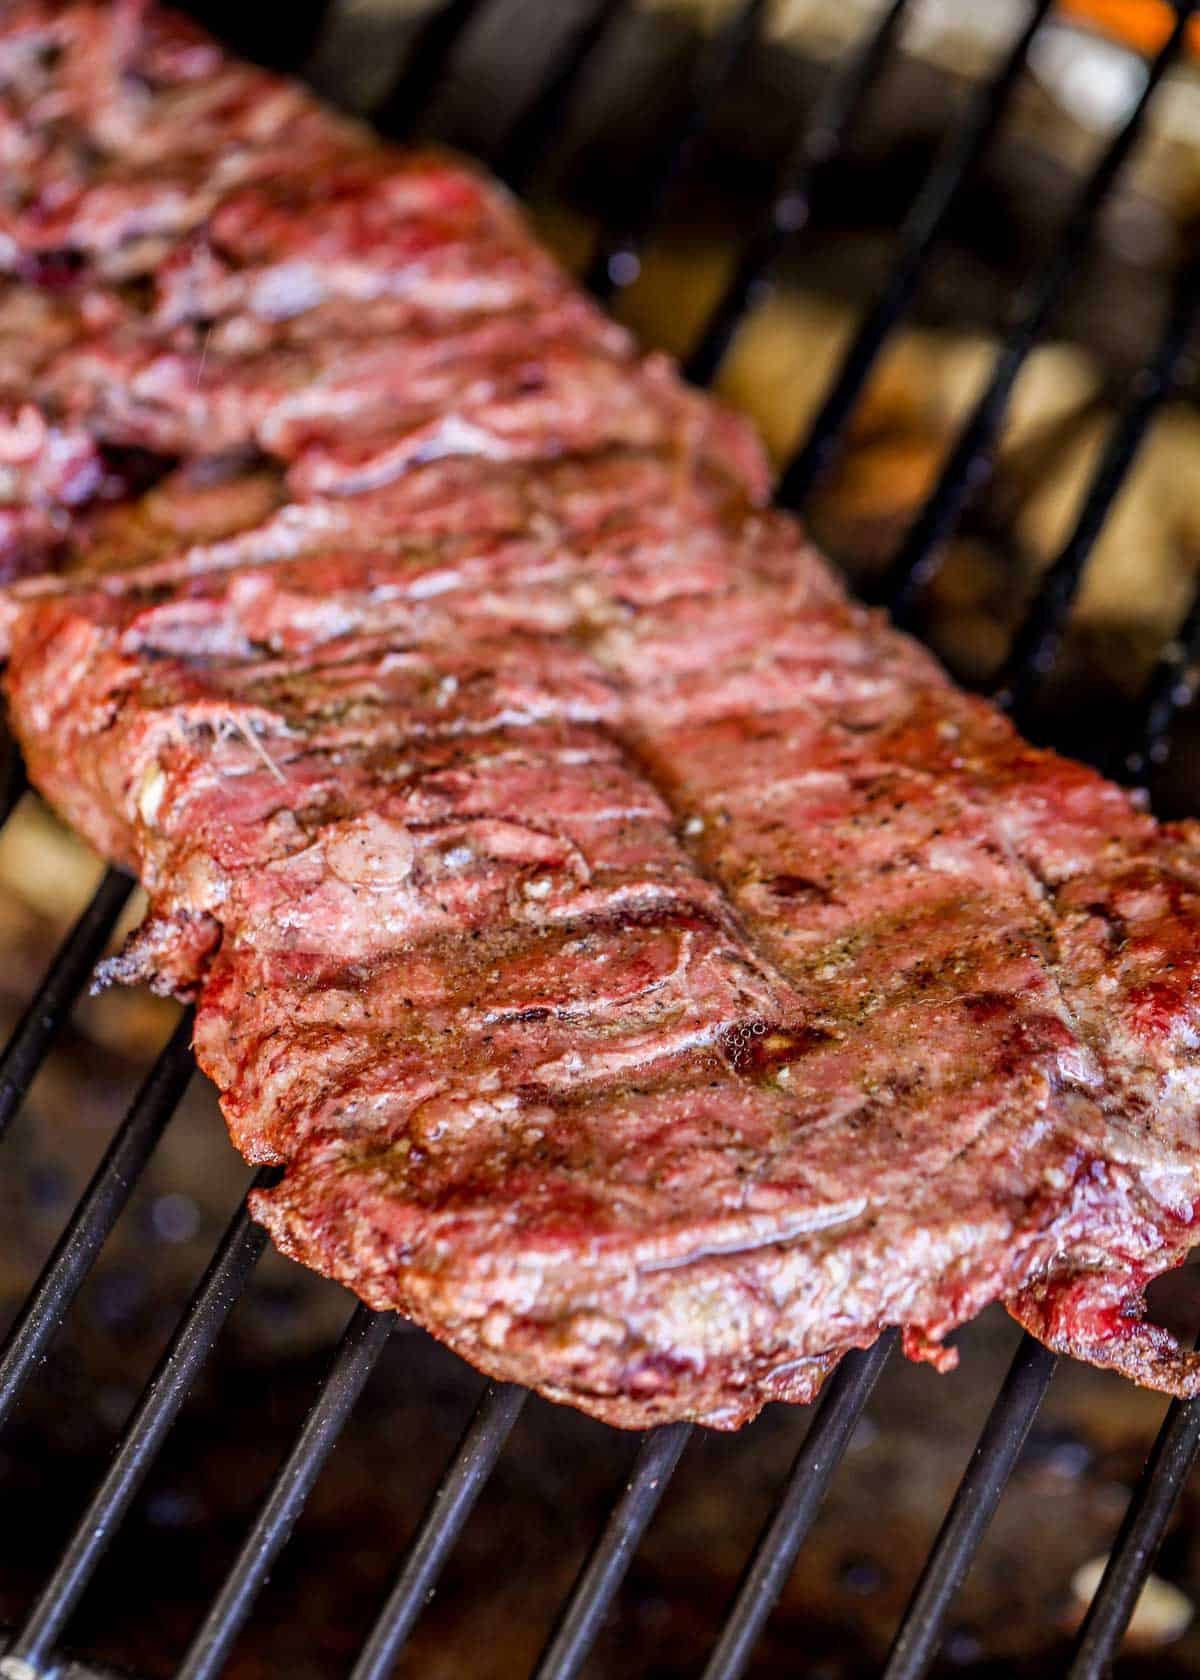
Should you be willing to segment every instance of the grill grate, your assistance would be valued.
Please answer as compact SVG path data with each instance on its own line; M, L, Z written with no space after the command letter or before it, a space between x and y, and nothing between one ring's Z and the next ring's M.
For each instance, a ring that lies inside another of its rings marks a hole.
M512 1384L489 1384L432 1498L416 1534L403 1559L394 1586L354 1668L351 1680L387 1680L394 1662L420 1612L434 1588L443 1567L516 1422L526 1397L525 1392Z
M706 126L708 118L758 30L765 7L764 0L743 0L720 32L705 60L673 133L669 133L649 167L648 176L632 215L623 227L602 231L584 277L587 287L600 302L608 301L614 292L633 283L640 271L639 249L659 213L676 179L685 171Z
M5 1680L29 1680L43 1671L266 1243L241 1206L124 1430L111 1463L0 1665ZM889 569L892 602L907 613L987 466L1018 372L1069 284L1077 258L1138 136L1153 95L1179 52L1193 0L1177 0L1173 30L1151 63L1142 93L1083 183L1053 250L1021 299L986 389ZM1032 0L1024 26L945 144L899 235L890 269L782 482L783 500L799 506L839 446L850 414L893 328L911 303L926 260L1005 112L1051 0ZM0 1423L49 1344L182 1097L192 1071L186 1014L140 1090L0 1352ZM186 1680L218 1675L392 1329L392 1316L356 1308L303 1424L226 1579L176 1672ZM889 1680L917 1680L936 1658L946 1615L987 1528L1056 1368L1056 1358L1027 1336L1022 1341L904 1615L885 1672ZM750 234L686 364L693 379L713 379L748 312L763 296L785 244L805 226L815 176L839 154L886 64L908 0L888 0L873 29L841 68L793 145L766 220ZM755 1548L704 1677L729 1680L743 1674L896 1339L891 1332L870 1349L847 1356L826 1386L786 1484ZM1024 717L1057 650L1062 627L1095 539L1151 422L1173 385L1200 309L1200 262L1181 275L1157 345L1113 430L1073 531L1039 589L1003 674L998 697ZM514 1387L490 1384L446 1469L357 1662L351 1680L385 1680L517 1423L525 1395ZM1200 1444L1200 1402L1171 1405L1076 1645L1071 1680L1095 1680L1108 1669ZM647 1434L536 1668L536 1680L564 1680L579 1673L692 1432L678 1424ZM640 203L600 236L588 268L592 289L605 296L629 282L670 189L691 164L726 82L760 30L762 0L734 6L644 178ZM110 870L64 945L0 1059L0 1131L12 1120L115 924L133 883ZM523 181L542 153L623 0L587 6L501 148L500 167L510 181ZM416 33L406 67L374 116L388 130L412 122L482 1L444 0ZM1124 753L1131 774L1163 755L1173 716L1191 695L1187 673L1200 641L1200 601L1155 671ZM25 788L15 758L4 769L0 818L7 818Z
M994 697L1025 722L1042 679L1052 668L1060 646L1068 614L1093 547L1157 410L1173 389L1200 313L1200 263L1190 263L1182 274L1153 355L1137 381L1090 480L1077 521L1056 558L1046 570L1014 644ZM1135 774L1144 769L1153 752L1153 740L1164 737L1174 710L1159 718L1156 706L1161 678L1158 672L1151 679L1147 714L1140 722L1139 737L1122 767ZM1179 673L1175 673L1165 698L1174 693Z
M940 1632L955 1593L964 1578L1004 1490L1056 1368L1057 1357L1025 1333L906 1610L885 1671L885 1680L914 1680L925 1673L937 1651Z
M567 1680L578 1673L587 1658L601 1624L636 1549L639 1539L650 1521L692 1432L691 1424L673 1424L645 1435L626 1489L610 1513L609 1519L578 1579L536 1673L535 1680Z
M569 32L538 90L512 124L495 158L495 169L512 187L519 188L526 180L547 148L552 144L552 137L566 112L577 80L582 76L597 48L626 5L627 0L599 0L576 28Z
M896 1332L887 1332L869 1350L853 1352L844 1358L822 1393L811 1425L797 1455L781 1498L762 1534L733 1603L726 1625L705 1671L704 1680L733 1680L744 1672L767 1619L784 1586L833 1475L847 1447L895 1341Z
M1089 240L1099 212L1139 136L1155 92L1181 46L1193 3L1178 6L1172 30L1154 59L1136 103L1081 186L1050 257L1018 302L1015 322L997 354L989 381L956 441L939 481L919 512L889 568L883 593L894 614L903 622L909 620L919 587L934 574L943 544L957 526L970 497L989 473L991 456L1019 373L1050 319ZM1121 463L1122 471L1128 466L1132 451Z
M350 1319L327 1376L237 1558L177 1673L181 1680L207 1680L220 1673L240 1629L265 1581L274 1559L286 1543L323 1466L389 1337L395 1317L358 1305Z
M829 465L843 437L849 419L888 336L913 299L924 264L1007 108L1010 95L1024 67L1032 40L1051 7L1052 0L1037 0L1024 27L997 73L980 87L962 125L949 133L943 154L936 162L901 229L897 251L878 299L864 316L843 359L842 366L811 425L809 433L784 472L780 486L781 498L790 506L800 507L822 471Z

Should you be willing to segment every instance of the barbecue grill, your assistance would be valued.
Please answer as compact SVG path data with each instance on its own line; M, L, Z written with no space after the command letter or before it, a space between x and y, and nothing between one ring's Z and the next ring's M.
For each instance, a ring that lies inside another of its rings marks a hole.
M1142 132L1163 78L1182 52L1193 4L1176 1L1137 98L1081 179L1054 244L1019 294L987 378L929 494L877 583L879 596L902 621L919 626L921 593L989 468L1020 371L1068 295L1080 257ZM3 1680L99 1674L60 1657L75 1610L132 1504L267 1242L242 1205L232 1220L62 1551L0 1659ZM844 443L854 409L1009 107L1054 0L1030 0L1011 40L945 140L898 233L884 284L862 314L822 404L780 477L780 501L801 510ZM1046 733L1039 697L1053 670L1075 595L1102 526L1160 406L1189 374L1187 356L1200 308L1200 260L1189 260L1176 278L1152 351L1121 405L1071 530L1038 586L993 692L1033 734ZM689 377L704 384L716 377L748 314L762 301L785 251L803 239L814 189L843 152L888 63L912 0L886 0L867 34L828 77L820 100L800 117L767 213L745 231L725 286L685 358ZM125 1207L190 1080L190 1017L186 1013L150 1071L0 1350L0 1423L6 1423ZM396 1322L359 1305L224 1582L174 1671L183 1680L207 1680L221 1672ZM884 1669L887 1680L915 1680L936 1662L952 1608L1055 1374L1056 1356L1024 1335L903 1615ZM745 1673L896 1340L892 1334L844 1359L822 1394L703 1671L706 1680L730 1680ZM743 0L725 11L638 175L637 189L606 222L583 266L591 292L610 303L637 278L643 248L700 151L709 122L764 27L765 0ZM352 1680L382 1680L391 1673L517 1423L526 1395L511 1385L489 1384L443 1474L352 1670ZM1200 1446L1200 1402L1172 1404L1127 1510L1070 1657L1070 1680L1088 1680L1108 1672ZM581 1673L693 1431L673 1424L631 1443L632 1463L536 1666L537 1680L563 1680ZM133 889L129 879L111 869L63 945L0 1058L0 1133L9 1127L68 1018ZM489 161L518 190L544 158L624 6L606 2L579 6ZM1138 782L1168 754L1175 717L1188 706L1200 643L1200 595L1137 701L1093 753L1111 775ZM407 27L403 61L373 115L388 134L412 127L489 0L445 0ZM322 6L305 5L286 43L252 39L261 22L223 7L193 8L224 33L252 32L240 45L295 66L319 36ZM0 817L7 820L25 793L20 765L11 757L0 780Z

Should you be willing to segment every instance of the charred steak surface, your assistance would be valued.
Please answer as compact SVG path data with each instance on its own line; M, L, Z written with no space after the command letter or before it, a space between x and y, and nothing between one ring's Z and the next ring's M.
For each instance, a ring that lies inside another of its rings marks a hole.
M927 653L847 598L792 520L765 509L768 474L754 437L576 295L499 190L446 158L389 152L288 84L232 61L181 21L151 8L37 4L9 7L0 26L0 133L13 163L0 194L1 533L10 712L35 783L91 841L146 882L152 912L107 974L198 997L196 1046L242 1152L286 1169L254 1207L284 1251L418 1320L481 1367L626 1426L684 1417L735 1427L771 1399L807 1400L842 1353L899 1324L911 1355L950 1364L947 1332L996 1298L1047 1342L1176 1394L1200 1392L1200 1362L1143 1318L1144 1285L1187 1254L1199 1199L1200 853L1190 825L1158 826L1130 796L1081 767L1025 745L996 711L956 690Z

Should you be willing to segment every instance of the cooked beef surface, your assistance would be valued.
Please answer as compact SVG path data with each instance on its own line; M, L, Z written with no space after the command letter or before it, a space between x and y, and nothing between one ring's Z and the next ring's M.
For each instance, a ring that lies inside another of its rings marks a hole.
M0 218L0 259L14 278L0 318L35 322L8 353L13 576L5 603L10 710L36 784L96 845L144 879L152 912L107 974L198 998L196 1045L242 1152L286 1169L254 1206L284 1251L409 1314L481 1367L625 1426L685 1416L732 1428L772 1399L808 1399L841 1353L901 1324L910 1354L946 1365L948 1331L997 1298L1047 1342L1176 1394L1200 1392L1200 1362L1142 1316L1144 1284L1187 1254L1200 1190L1197 1144L1200 856L1192 826L1159 827L1126 792L1019 739L999 713L956 690L926 653L847 597L791 519L765 509L769 475L752 435L573 293L500 191L447 158L391 153L153 9L39 4L11 8L0 27L3 136L15 159Z

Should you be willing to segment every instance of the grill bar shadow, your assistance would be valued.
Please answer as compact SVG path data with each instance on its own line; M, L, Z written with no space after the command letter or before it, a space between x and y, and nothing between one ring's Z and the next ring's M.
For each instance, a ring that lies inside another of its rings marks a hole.
M412 43L405 62L393 86L371 113L371 120L383 133L395 136L411 132L437 86L442 71L462 36L484 4L484 0L446 0L434 7Z
M553 143L553 137L562 126L577 82L591 63L594 53L627 8L628 0L599 0L565 38L538 90L511 123L508 132L491 164L496 173L516 190L524 184Z

